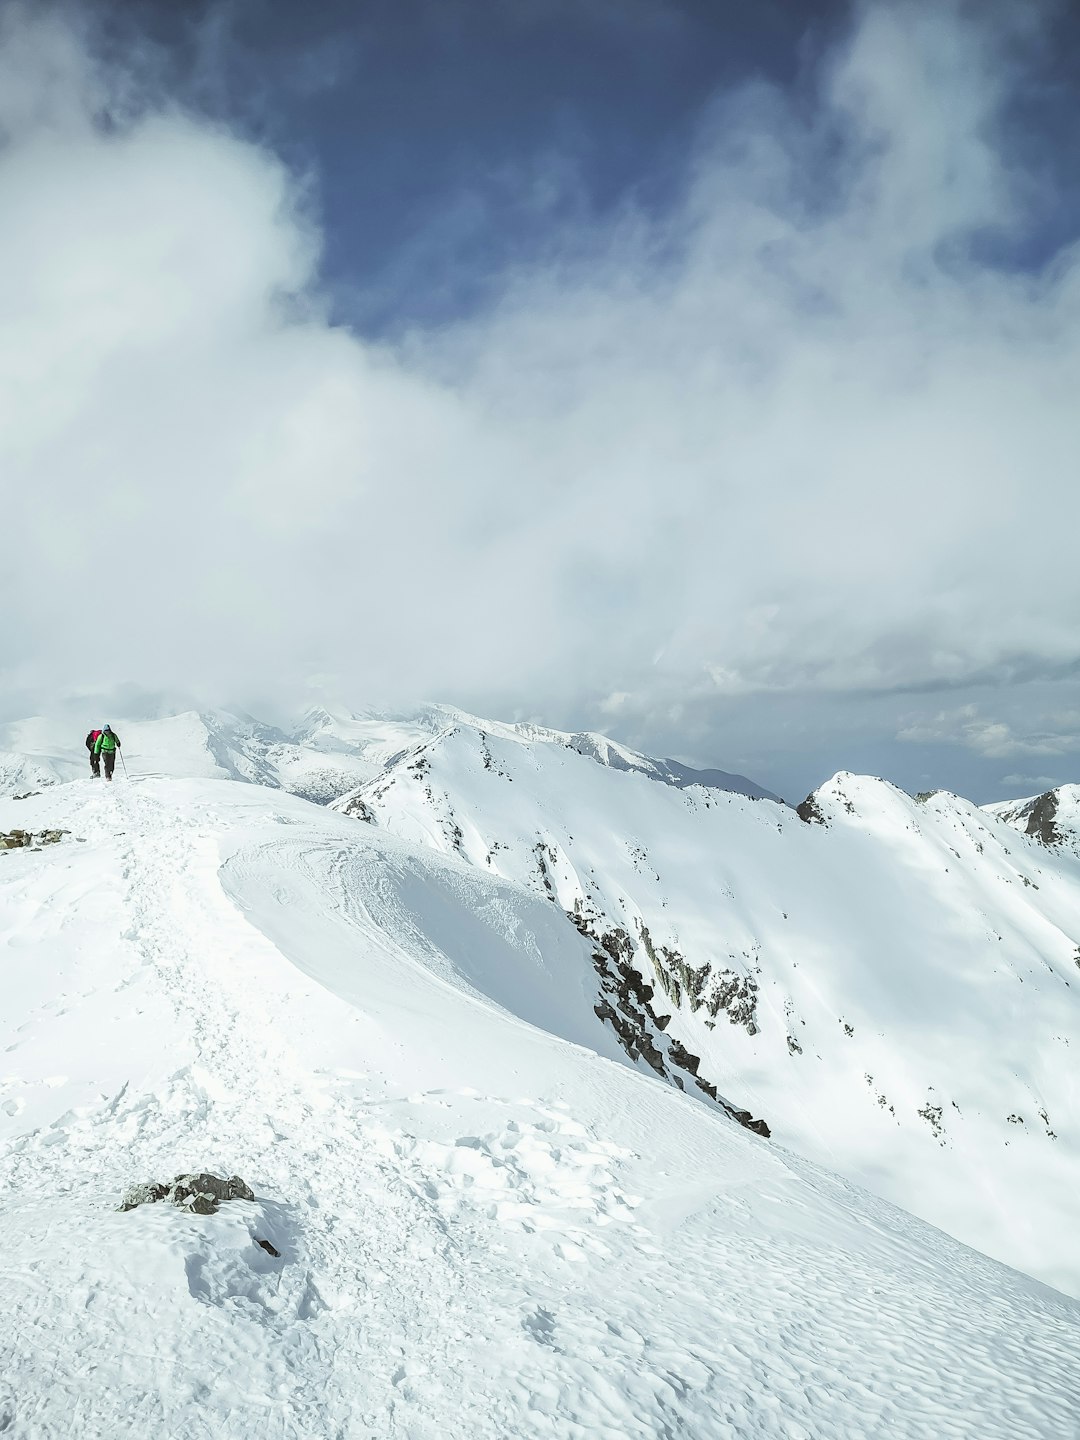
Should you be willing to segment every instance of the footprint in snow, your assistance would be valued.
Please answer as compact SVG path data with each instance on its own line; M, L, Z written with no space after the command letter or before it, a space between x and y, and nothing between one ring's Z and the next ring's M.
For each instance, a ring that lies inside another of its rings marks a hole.
M538 1306L533 1312L523 1317L521 1322L523 1331L535 1342L553 1349L558 1349L555 1343L555 1334L556 1324L554 1315L542 1306Z

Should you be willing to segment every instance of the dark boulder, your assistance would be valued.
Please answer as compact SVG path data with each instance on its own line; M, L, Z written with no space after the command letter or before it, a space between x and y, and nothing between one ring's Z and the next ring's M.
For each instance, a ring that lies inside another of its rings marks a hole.
M128 1211L144 1203L152 1203L165 1200L190 1213L206 1215L215 1213L221 1203L236 1199L251 1201L255 1199L254 1194L242 1179L234 1175L224 1179L207 1172L180 1174L169 1184L150 1182L131 1187L125 1194L119 1207L120 1211Z
M167 1192L167 1186L151 1182L147 1182L130 1187L125 1193L119 1207L122 1212L131 1210L142 1204L157 1202L164 1198Z

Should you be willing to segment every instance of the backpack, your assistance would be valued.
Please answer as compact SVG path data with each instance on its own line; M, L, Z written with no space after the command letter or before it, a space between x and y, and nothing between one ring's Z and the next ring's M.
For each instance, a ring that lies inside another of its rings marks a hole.
M85 743L88 750L92 752L96 741L98 737L102 732L95 729L88 733Z

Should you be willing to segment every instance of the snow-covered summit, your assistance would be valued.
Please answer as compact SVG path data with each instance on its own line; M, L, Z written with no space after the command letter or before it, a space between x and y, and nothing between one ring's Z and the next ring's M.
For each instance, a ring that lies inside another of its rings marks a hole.
M572 749L602 765L639 774L681 788L696 785L783 803L780 798L745 776L717 769L697 769L670 759L658 759L641 754L601 734L587 731L565 732L529 721L503 722L484 719L453 706L429 704L406 717L395 717L373 711L361 716L320 706L309 712L294 739L307 741L320 740L369 752L380 750L383 759L390 758L394 737L412 749L450 731L469 730L478 734L531 746L540 745Z
M1080 854L1080 785L1062 785L1036 796L1021 800L1000 803L984 807L990 814L1050 847L1066 847Z

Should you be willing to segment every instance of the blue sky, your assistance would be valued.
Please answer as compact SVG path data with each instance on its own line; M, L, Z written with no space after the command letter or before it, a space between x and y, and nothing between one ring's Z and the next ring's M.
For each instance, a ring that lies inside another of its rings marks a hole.
M0 647L5 704L44 707L56 689L132 684L286 709L314 689L359 705L442 699L494 714L604 730L646 750L746 772L793 798L839 767L881 773L914 790L944 785L987 800L1074 778L1080 746L1080 585L1067 550L1080 518L1074 475L1080 374L1080 201L1073 174L1080 133L1080 27L1065 4L662 4L652 0L403 0L376 4L124 0L123 5L0 5L0 276L0 403L9 419L0 444L8 507L4 584L44 598ZM129 607L124 646L90 651L68 615L103 574Z
M127 0L106 14L110 33L124 45L152 41L173 92L273 147L313 180L325 236L324 272L349 320L377 333L444 319L486 299L500 270L542 250L549 225L601 218L630 196L659 208L668 203L704 113L724 89L760 75L794 89L843 24L849 7L835 3L659 3L655 0L328 0L312 7L268 0L201 3Z
M843 0L567 0L328 0L302 7L285 0L127 0L97 11L120 49L151 45L170 89L194 107L268 144L310 179L324 232L323 278L337 289L342 316L373 334L438 322L483 302L503 269L542 252L549 227L600 220L628 199L662 211L684 179L683 162L711 108L738 86L760 79L775 83L812 115L818 67L860 10ZM995 13L1009 19L1011 60L1026 59L1028 72L999 119L1016 162L1031 167L1032 214L1019 237L982 237L989 257L1001 264L1037 269L1076 233L1080 203L1070 180L1079 131L1080 22L1063 2L1025 7L983 3L952 7L993 27ZM1017 24L1022 9L1047 19ZM829 184L820 173L807 184Z

